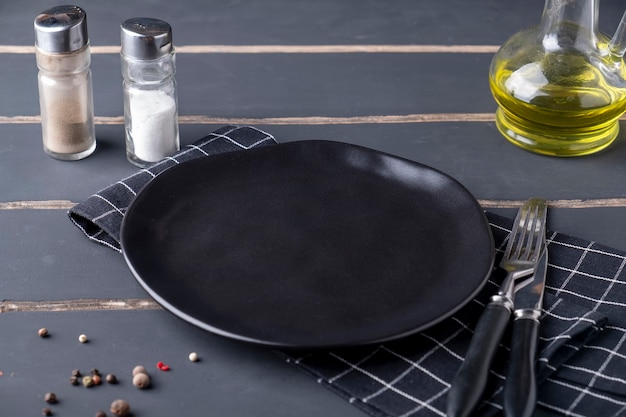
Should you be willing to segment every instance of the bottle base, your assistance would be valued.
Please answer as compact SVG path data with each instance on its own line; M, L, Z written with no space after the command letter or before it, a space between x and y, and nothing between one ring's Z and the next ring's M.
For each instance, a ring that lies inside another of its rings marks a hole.
M589 155L600 151L611 145L617 137L619 132L619 120L603 124L595 129L583 129L549 128L544 125L535 126L527 121L523 123L508 115L501 107L496 112L496 126L502 135L513 144L526 150L541 154L562 157L569 157Z
M83 159L91 155L96 149L96 142L94 141L92 145L88 148L82 151L74 153L61 153L53 151L49 149L44 146L44 150L46 154L55 159L66 161L74 161Z
M131 152L127 151L126 156L127 156L127 160L133 165L140 168L147 168L153 165L161 160L162 159L160 159L156 161L146 161L139 158L134 154Z

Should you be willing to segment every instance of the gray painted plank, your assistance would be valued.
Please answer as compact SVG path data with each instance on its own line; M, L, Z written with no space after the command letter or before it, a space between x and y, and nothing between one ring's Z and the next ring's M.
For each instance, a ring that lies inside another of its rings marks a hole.
M492 112L496 107L489 91L487 75L491 54L348 54L179 54L177 58L177 75L180 115L197 115L223 117L361 116L424 113ZM2 56L5 76L0 79L0 89L5 97L12 99L0 101L0 116L31 116L39 114L35 57L29 54L8 54ZM117 54L93 54L92 61L95 112L97 116L122 116L123 111L120 60ZM462 72L441 72L446 68L464 68Z
M87 10L91 42L95 45L105 45L119 42L119 25L124 19L140 16L156 17L167 21L172 25L176 43L181 44L376 44L384 43L405 44L500 44L511 34L520 29L539 22L543 1L495 0L448 0L444 2L397 0L383 2L371 0L357 2L326 0L312 2L305 0L290 1L272 0L259 2L251 0L224 2L217 1L187 0L183 2L162 2L158 1L130 2L122 0L111 0L106 2L87 2L81 4ZM36 15L48 6L41 2L3 2L0 11L11 19L5 19L3 44L29 45L33 43L32 23ZM623 11L623 3L619 0L602 0L600 20L603 30L613 32Z
M493 123L460 123L447 123L293 126L257 126L275 135L279 142L312 139L338 140L369 147L413 160L443 171L460 181L479 199L521 199L530 194L540 193L550 199L626 198L623 179L626 175L626 165L621 162L626 158L625 128L620 134L620 139L607 151L585 158L551 158L524 151L510 144L500 136ZM0 187L3 191L3 201L31 200L62 200L81 201L100 189L134 172L135 168L126 161L122 126L97 126L101 147L95 154L84 160L75 162L54 161L42 152L38 125L0 125L3 150L0 154ZM213 131L218 126L195 125L182 127L181 134L184 143L190 143ZM13 186L19 178L19 187ZM454 157L462 152L463 158Z
M273 351L230 341L207 333L183 322L165 311L50 313L8 313L0 316L0 330L5 337L0 338L0 366L2 386L0 393L0 410L5 416L38 415L47 404L42 400L46 392L55 392L60 402L50 407L57 416L93 416L99 410L107 411L111 402L118 398L127 399L135 417L178 415L260 416L329 416L354 417L364 415L350 404L316 383L308 376ZM69 385L69 378L74 368L88 375L94 367L103 374L112 373L118 377L119 385L105 384L91 388ZM152 387L146 391L133 387L130 375L135 365L145 365L152 380ZM51 336L42 340L36 335L40 327L47 327ZM159 371L155 366L160 360L172 367L169 372ZM199 354L201 361L193 363L188 360L188 354L193 351ZM89 341L85 345L78 342L79 334L87 334Z

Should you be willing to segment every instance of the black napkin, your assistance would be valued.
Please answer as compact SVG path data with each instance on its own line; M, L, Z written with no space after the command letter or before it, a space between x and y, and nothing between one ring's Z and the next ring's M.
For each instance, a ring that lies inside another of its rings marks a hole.
M539 407L554 412L573 415L616 415L626 409L626 317L622 310L626 303L626 254L593 243L552 232L549 236L548 292L545 302L545 314L540 329L539 354ZM425 331L401 340L381 345L304 353L282 352L285 358L316 377L318 382L330 388L364 411L375 416L445 416L445 405L449 386L466 352L474 327L490 296L496 292L499 284L493 277L478 296L452 317ZM120 251L119 238L120 228L126 208L135 196L151 179L171 166L196 157L275 144L274 136L254 128L226 126L184 149L179 153L112 185L73 207L69 212L70 219L92 240ZM501 394L509 350L508 335L505 335L494 364L485 398L478 411L480 415L498 414L502 408ZM512 220L488 214L495 240L500 253L510 231Z
M445 416L447 397L450 384L466 354L476 323L491 295L497 293L502 275L494 274L479 295L452 317L431 328L412 336L380 345L337 350L295 353L291 352L284 353L286 360L295 364L316 377L317 381L333 390L353 404L373 416ZM596 360L591 360L587 369L577 369L578 363L589 359L579 351L586 350L586 344L604 334L607 317L589 306L582 305L564 294L565 289L555 292L563 283L560 271L571 270L577 263L576 251L581 242L570 245L571 238L549 232L549 264L547 280L548 290L544 302L545 314L541 321L538 355L539 406L552 411L564 411L572 406L586 410L605 406L597 403L598 398L590 395L575 404L569 393L584 391L588 374L593 374L602 364ZM473 415L487 416L498 415L502 409L502 391L505 379L507 362L510 351L510 327L504 336L493 364L483 401ZM487 213L500 258L510 232L511 220ZM617 353L619 346L608 343L606 349ZM598 268L609 267L599 259ZM576 413L573 415L606 415L590 413Z
M98 192L69 210L69 217L85 234L90 239L121 252L120 243L120 229L125 211L137 193L152 179L165 170L182 162L204 156L276 144L274 136L255 128L247 126L242 127L224 126L209 135L182 149L175 155L164 159Z

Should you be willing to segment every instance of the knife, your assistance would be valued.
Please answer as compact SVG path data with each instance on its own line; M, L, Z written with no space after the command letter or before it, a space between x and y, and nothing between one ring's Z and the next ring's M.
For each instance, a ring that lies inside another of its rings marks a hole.
M534 198L526 201L518 211L500 267L507 274L497 294L492 296L477 324L465 358L448 392L447 417L468 417L479 401L487 382L490 366L502 336L508 324L514 305L516 281L533 275L539 261L545 238L546 200Z
M545 246L545 236L544 238L544 249L538 265L533 276L516 285L515 294L515 305L510 360L504 390L504 408L506 417L529 417L533 414L537 397L535 373L535 360L539 323L543 301L547 264L548 252Z

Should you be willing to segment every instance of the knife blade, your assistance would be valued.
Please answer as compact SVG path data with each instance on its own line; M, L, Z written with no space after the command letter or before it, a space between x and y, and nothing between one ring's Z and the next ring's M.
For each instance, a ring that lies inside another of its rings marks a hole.
M467 417L478 403L486 386L490 367L501 338L508 324L514 306L515 286L517 280L533 275L540 257L540 243L545 241L545 233L537 235L536 226L545 224L545 216L546 200L534 198L526 201L518 211L500 267L508 273L497 294L492 296L477 324L465 357L451 385L448 395L447 409L446 413L447 417Z
M506 378L504 392L504 408L506 417L531 417L535 408L537 395L535 367L536 348L546 279L548 252L545 246L545 236L544 238L544 250L534 274L530 278L523 281L516 286L515 293L515 306L512 336L512 341L509 366Z

